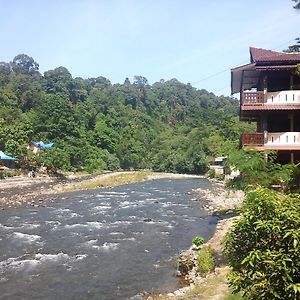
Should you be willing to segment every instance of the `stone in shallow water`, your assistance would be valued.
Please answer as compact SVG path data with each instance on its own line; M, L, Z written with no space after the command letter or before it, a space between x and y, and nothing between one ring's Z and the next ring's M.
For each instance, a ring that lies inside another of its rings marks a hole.
M153 220L150 218L146 218L142 221L147 222L151 222Z

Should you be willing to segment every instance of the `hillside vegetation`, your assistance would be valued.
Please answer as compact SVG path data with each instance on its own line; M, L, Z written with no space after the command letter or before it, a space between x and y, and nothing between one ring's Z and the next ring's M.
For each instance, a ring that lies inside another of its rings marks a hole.
M184 84L175 79L166 81L162 80L150 85L146 78L137 75L131 83L127 77L123 84L112 84L108 79L101 76L94 78L74 78L66 68L61 66L40 74L38 63L28 55L19 54L10 62L0 62L0 149L10 155L17 157L22 168L33 169L41 165L56 169L67 170L84 169L88 171L108 169L152 169L158 171L186 173L202 173L206 170L208 157L224 154L228 143L238 144L239 135L246 125L242 124L238 121L238 100L228 97L218 97L204 89L198 90L189 84ZM46 143L54 142L54 147L35 156L26 149L27 142L40 140Z

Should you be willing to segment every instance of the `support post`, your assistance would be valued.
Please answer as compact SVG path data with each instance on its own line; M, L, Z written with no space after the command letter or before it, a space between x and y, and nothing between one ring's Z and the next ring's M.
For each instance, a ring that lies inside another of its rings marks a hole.
M293 164L294 164L294 152L291 152L290 155L290 163Z
M293 90L294 88L294 77L292 73L290 76L290 90Z
M290 132L294 132L294 113L293 115L292 113L288 115L288 117L290 121Z

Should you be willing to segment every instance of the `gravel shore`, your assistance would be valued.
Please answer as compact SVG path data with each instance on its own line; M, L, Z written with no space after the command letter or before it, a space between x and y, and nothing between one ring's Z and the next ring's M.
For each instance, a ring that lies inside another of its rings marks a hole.
M211 181L211 187L206 189L200 188L202 189L196 189L192 191L193 200L197 201L201 200L201 204L203 209L213 212L217 212L229 210L233 210L241 205L243 201L244 197L244 192L240 190L232 190L225 187L224 183L216 181Z

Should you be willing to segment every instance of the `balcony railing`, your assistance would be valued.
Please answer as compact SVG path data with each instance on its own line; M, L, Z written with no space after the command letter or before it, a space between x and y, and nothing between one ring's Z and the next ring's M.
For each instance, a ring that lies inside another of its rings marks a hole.
M265 94L264 93L263 91L251 92L244 92L242 95L242 100L241 104L244 105L286 105L300 105L300 91L298 90L286 90L288 91L273 92L269 92Z
M242 104L245 105L252 105L263 104L264 102L264 92L244 92L243 95L242 100Z
M245 146L263 146L264 144L264 133L245 133L243 134L242 135L242 145Z
M299 145L300 147L300 132L278 132L276 133L267 133L267 140L265 144L268 145L277 145L281 146L290 145Z
M285 146L291 146L295 147L295 146L300 148L300 132L278 132L274 133L270 132L265 132L263 133L246 133L242 134L242 145L245 146L266 146L264 147L273 146L277 147L276 146L280 147Z

